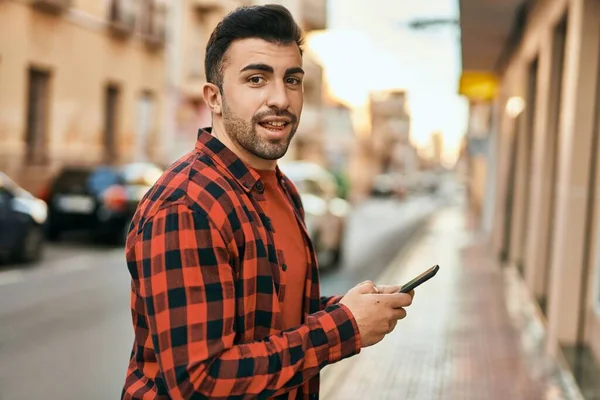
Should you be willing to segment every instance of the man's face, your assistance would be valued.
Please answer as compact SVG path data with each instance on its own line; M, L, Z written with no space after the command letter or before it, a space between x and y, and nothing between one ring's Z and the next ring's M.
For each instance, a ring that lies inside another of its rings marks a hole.
M246 39L233 42L227 51L223 71L222 114L223 124L226 132L235 144L254 156L264 160L276 160L284 156L297 129L303 105L303 81L302 58L298 46L294 43L283 45L271 43L260 39Z

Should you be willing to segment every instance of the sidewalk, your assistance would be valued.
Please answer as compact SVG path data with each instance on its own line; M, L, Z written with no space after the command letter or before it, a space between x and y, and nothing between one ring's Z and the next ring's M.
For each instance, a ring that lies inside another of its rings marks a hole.
M426 228L392 263L384 274L375 283L404 283L434 264L440 264L440 270L435 278L417 289L414 303L408 310L408 317L399 323L396 329L379 344L362 350L361 354L324 369L321 396L324 400L377 399L493 399L529 400L544 399L582 399L571 375L558 361L548 358L543 351L544 330L536 315L534 307L514 270L500 268L487 254L476 233L467 228L467 215L459 208L447 208L437 213Z

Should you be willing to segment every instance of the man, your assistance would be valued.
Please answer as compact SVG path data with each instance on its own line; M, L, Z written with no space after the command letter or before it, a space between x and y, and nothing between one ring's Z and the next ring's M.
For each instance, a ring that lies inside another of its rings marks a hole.
M277 167L297 129L303 102L302 33L287 10L279 5L240 8L227 16L216 28L207 45L205 64L207 80L203 95L212 112L212 129L200 130L195 150L177 161L156 183L139 205L128 236L126 254L132 281L132 310L135 338L122 399L239 399L243 398L318 399L320 368L359 353L361 349L379 342L406 313L403 307L411 305L412 295L395 293L400 287L377 287L365 281L342 297L320 298L317 261L303 222L303 211L297 190Z

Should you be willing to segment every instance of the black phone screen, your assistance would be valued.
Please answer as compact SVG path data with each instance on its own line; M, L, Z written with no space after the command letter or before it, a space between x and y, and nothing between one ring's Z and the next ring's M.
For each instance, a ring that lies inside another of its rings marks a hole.
M403 293L407 293L433 277L437 273L439 269L439 265L435 265L415 278L404 285L402 287L399 292Z

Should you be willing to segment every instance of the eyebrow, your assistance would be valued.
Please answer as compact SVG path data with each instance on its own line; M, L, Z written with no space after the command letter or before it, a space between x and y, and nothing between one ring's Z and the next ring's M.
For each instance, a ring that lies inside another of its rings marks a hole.
M293 68L288 68L286 71L286 75L299 74L305 74L304 70L300 67L291 67Z
M274 73L273 67L263 63L256 63L247 65L240 70L240 72L253 71L261 71L269 73ZM300 67L292 67L287 69L285 75L300 74L305 74L304 70Z

